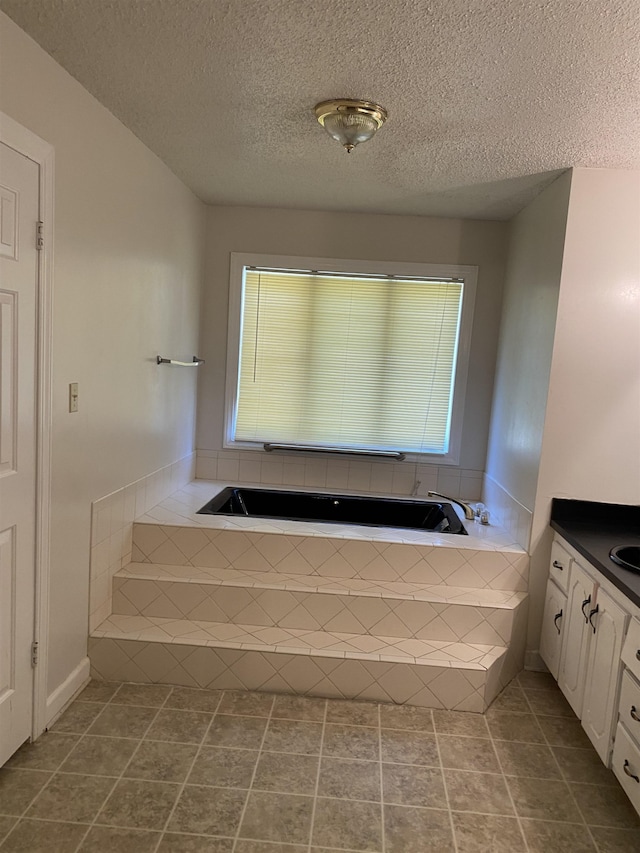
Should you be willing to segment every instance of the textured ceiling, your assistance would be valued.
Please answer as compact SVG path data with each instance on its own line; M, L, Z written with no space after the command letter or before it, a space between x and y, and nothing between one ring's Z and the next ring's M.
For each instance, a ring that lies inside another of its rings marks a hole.
M565 167L640 168L640 3L636 0L306 0L0 0L1 8L91 92L207 203L508 219ZM355 97L376 100L388 109L390 118L374 139L348 155L315 122L313 104L329 97Z

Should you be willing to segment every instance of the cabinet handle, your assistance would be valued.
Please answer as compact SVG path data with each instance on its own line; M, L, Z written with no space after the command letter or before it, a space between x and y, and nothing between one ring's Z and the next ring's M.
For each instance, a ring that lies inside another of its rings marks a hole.
M585 612L585 608L591 601L591 596L589 595L583 602L581 606L581 608L583 615L585 619L585 623L588 622L588 617L586 613ZM640 651L639 649L639 653L640 655Z
M638 649L636 653L636 657L640 662L640 649Z
M630 765L627 759L625 759L623 767L624 773L628 776L633 779L638 783L640 783L640 778L636 775L629 769Z
M559 635L561 632L561 630L557 623L559 618L561 618L563 614L563 610L561 609L559 613L554 617L554 624Z
M598 613L599 611L599 605L595 605L597 606L592 610L591 610L589 614L588 621L593 630L594 635L596 632L596 628L594 624L593 625L592 617Z
M559 561L555 560L554 560L552 564L553 567L560 570L561 572L564 568L563 566Z
M630 711L630 715L633 720L637 722L640 722L640 716L637 711L635 706L633 705L632 704Z

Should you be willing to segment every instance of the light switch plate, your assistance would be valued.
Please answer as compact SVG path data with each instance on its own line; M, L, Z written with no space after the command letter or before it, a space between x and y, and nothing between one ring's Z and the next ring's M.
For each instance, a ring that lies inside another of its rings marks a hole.
M74 382L69 384L69 413L78 412L78 383Z

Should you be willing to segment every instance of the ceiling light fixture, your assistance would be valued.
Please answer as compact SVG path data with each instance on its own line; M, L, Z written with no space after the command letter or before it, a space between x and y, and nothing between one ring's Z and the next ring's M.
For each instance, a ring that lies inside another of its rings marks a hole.
M379 105L368 101L349 99L330 99L317 104L314 109L317 120L334 139L341 143L349 154L357 144L370 140L387 118L387 111Z

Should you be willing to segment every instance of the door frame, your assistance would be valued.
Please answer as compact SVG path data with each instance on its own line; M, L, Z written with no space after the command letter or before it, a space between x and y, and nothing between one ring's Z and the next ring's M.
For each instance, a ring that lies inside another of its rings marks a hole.
M54 204L54 147L4 113L0 111L0 141L37 164L39 168L39 218L42 223L42 247L38 254L38 273L36 309L36 460L35 555L34 640L37 644L37 664L33 669L33 704L32 739L38 737L47 727L47 686L49 631L50 536L51 490L52 388L52 323Z

